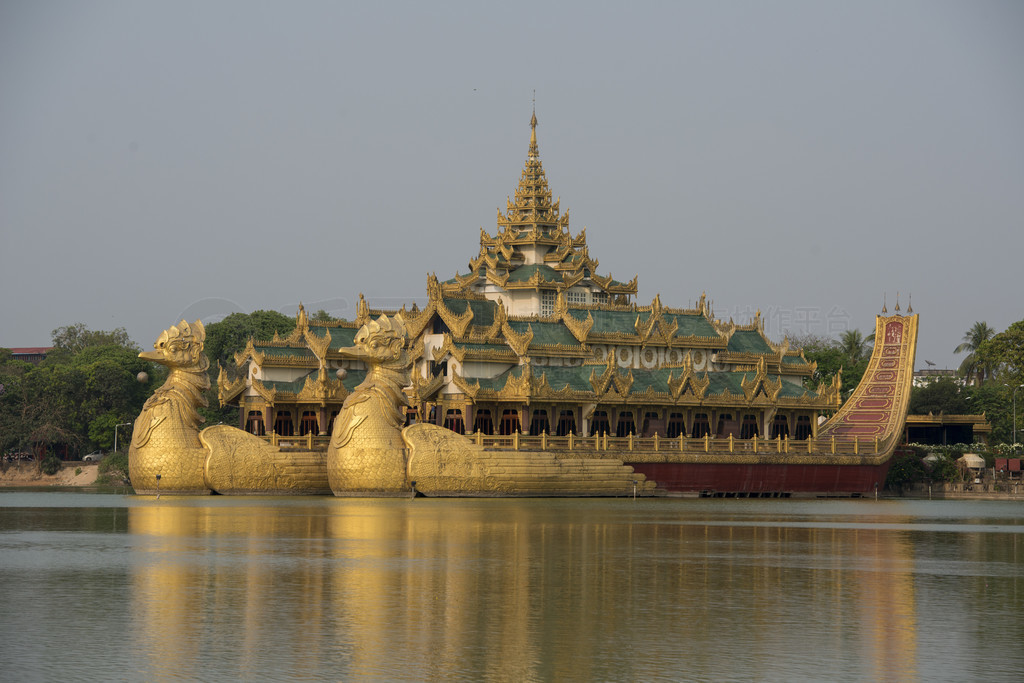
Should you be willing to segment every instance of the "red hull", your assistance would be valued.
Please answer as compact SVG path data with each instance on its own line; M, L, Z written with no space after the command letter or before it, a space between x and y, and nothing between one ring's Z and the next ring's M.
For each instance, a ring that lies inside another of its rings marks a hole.
M707 495L726 494L750 494L760 496L795 493L848 495L873 493L883 487L891 459L879 465L787 464L665 463L627 463L636 471L657 482L659 488L675 492L694 492Z

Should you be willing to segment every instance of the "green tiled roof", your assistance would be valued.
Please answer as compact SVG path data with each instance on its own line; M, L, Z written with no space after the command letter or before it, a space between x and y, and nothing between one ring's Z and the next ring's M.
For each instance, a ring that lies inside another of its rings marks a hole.
M730 393L742 395L743 391L741 383L745 375L749 374L752 378L754 373L732 372L710 372L706 374L710 381L709 387L706 392L705 396L711 396L721 394L727 389Z
M809 390L798 384L794 384L793 382L783 381L779 395L780 397L795 398L810 395L815 395L815 392Z
M545 264L531 264L522 266L510 272L508 282L521 282L528 281L538 271L541 277L544 281L555 282L563 280L556 270Z
M310 326L310 333L322 339L329 329L331 336L330 350L354 345L354 336L358 333L358 328L342 327L335 327L327 328L316 326ZM283 347L270 345L267 341L254 340L253 344L255 348L267 355L274 356L297 357L295 356L314 358L314 353L304 346L289 346ZM303 340L297 344L306 344Z
M594 310L591 311L594 321L594 325L591 330L591 333L604 334L615 333L636 334L635 325L638 314L634 311L620 311Z
M728 351L738 353L768 354L773 353L773 351L758 330L738 330L733 333L728 344Z
M354 345L354 338L358 331L358 328L339 328L330 329L331 337L330 349L336 349L352 346Z
M599 375L603 372L603 368L596 366L550 367L538 367L534 366L533 371L535 375L545 374L549 385L553 390L558 391L569 385L570 390L586 392L593 391L589 380L591 372L596 370Z
M678 324L678 329L677 336L682 337L696 336L699 337L718 337L718 334L709 320L701 314L679 314L677 315L665 315L664 317L667 323L672 324L673 318Z
M287 357L291 358L296 357L302 358L315 359L315 354L307 348L283 347L279 347L271 346L261 347L258 342L254 342L254 348L262 349L262 353L267 357Z
M567 367L546 367L532 366L532 372L536 377L545 376L552 390L558 391L568 386L570 390L582 392L592 392L593 388L590 382L591 373L602 375L605 370L603 366L586 365ZM631 394L642 393L649 388L656 392L665 393L669 391L668 378L670 373L678 377L678 369L661 368L648 370L632 368L633 382L630 389ZM755 374L748 372L716 372L707 374L710 381L706 396L720 395L727 390L734 395L743 395L742 382L745 376L751 380ZM509 377L522 377L523 366L516 366L496 377L489 379L469 379L470 382L478 381L481 389L487 391L500 391L505 385ZM789 398L795 398L813 394L811 391L789 382L783 382L779 396ZM618 372L623 376L630 371L619 367ZM769 381L776 381L778 376L769 376Z
M496 305L493 301L487 300L452 298L444 298L443 302L445 306L456 315L461 315L466 311L467 302L473 313L472 325L487 327L493 324Z
M533 332L533 339L530 345L553 345L560 344L565 345L578 346L579 342L561 322L554 323L550 322L537 322L509 321L509 325L518 335L526 332L529 327Z
M473 319L472 324L480 326L489 326L493 324L496 306L495 302L488 300L469 300L470 307L473 312Z
M306 378L312 376L315 380L319 370L315 370L301 377L291 381L263 381L263 385L281 392L299 393L305 385ZM348 369L346 377L341 381L346 390L352 392L365 378L366 370Z
M509 376L521 377L523 366L516 366L508 370L493 378L466 378L471 383L478 382L482 391L498 391L504 388Z
M468 343L466 344L457 344L457 348L470 352L506 352L514 355L514 353L510 347L504 343Z

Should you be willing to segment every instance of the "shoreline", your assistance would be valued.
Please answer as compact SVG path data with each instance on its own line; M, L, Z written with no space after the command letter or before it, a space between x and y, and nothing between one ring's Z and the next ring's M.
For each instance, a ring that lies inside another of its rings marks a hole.
M0 471L0 490L36 490L42 492L85 492L105 493L131 491L130 487L98 483L98 464L82 463L73 463L66 465L53 476L40 473L37 462L23 462L8 465ZM952 490L929 490L923 486L916 486L902 494L888 492L880 495L878 500L995 500L1024 501L1024 483L1016 483L1007 491L980 490L976 491ZM870 496L849 499L872 500Z
M46 475L40 472L38 462L32 461L7 464L0 472L0 488L37 488L46 489L59 487L76 489L95 486L98 478L98 464L77 462L65 465L56 473L52 475Z

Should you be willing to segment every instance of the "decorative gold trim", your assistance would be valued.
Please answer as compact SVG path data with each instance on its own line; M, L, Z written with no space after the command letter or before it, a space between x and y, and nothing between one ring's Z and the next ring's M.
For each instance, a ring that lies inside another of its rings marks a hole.
M692 354L688 353L684 356L682 371L678 378L674 379L671 370L667 382L673 399L678 401L688 389L698 401L703 399L710 384L710 379L705 371L701 379L696 377L693 368Z
M558 293L556 300L555 310L555 314L571 333L581 344L585 344L588 336L594 324L594 320L592 314L588 310L586 320L581 321L573 316L569 311L566 295L564 291Z
M320 337L307 328L303 334L304 340L310 349L321 363L325 361L332 338L330 334L329 330L325 330L325 337Z
M456 314L448 308L443 299L439 299L436 303L436 312L452 332L455 337L463 337L473 318L473 312L470 304L468 300L466 302L466 311L461 314Z
M278 391L274 388L269 388L261 381L255 378L252 378L251 385L252 389L267 402L268 405L274 405L277 399Z
M256 350L254 345L254 341L251 336L247 342L245 349L234 354L234 358L236 366L240 367L249 359L253 360L257 366L262 366L264 361L264 354Z
M466 354L466 350L455 345L450 334L445 333L443 337L443 342L441 346L433 348L431 352L433 358L435 362L439 362L444 359L447 355L451 354L458 362L462 363Z
M767 364L765 356L761 356L758 361L754 378L748 378L745 374L741 381L741 385L747 402L752 403L764 396L768 402L775 402L782 387L782 380L780 376L774 380L770 380L767 375Z
M369 308L368 304L365 299L363 293L360 292L357 304L355 323L360 327L367 324L371 319Z
M526 355L530 344L534 336L532 329L532 325L528 325L525 333L519 334L514 331L507 322L502 325L502 332L508 344L515 353L521 357Z
M340 379L328 379L326 368L321 367L315 378L312 373L306 377L303 387L296 395L296 401L301 402L318 403L322 405L329 401L334 402L343 402L349 393Z
M602 396L607 392L608 388L612 381L613 376L616 372L616 361L613 353L608 353L606 356L605 370L598 376L596 370L592 370L589 380L594 392L594 396Z
M453 369L451 371L452 381L460 391L467 396L475 400L480 391L480 387L479 380L471 384L461 375Z
M492 324L485 333L485 340L490 341L495 340L501 336L503 327L505 326L508 320L508 315L502 299L499 298L496 303L494 318Z
M244 373L234 380L230 380L224 367L218 362L219 371L217 383L218 389L218 399L221 406L225 405L231 400L238 396L246 387L246 373Z
M467 288L479 279L479 275L474 271L472 271L464 276L461 275L456 272L455 276L454 276L460 288Z
M435 394L444 386L444 375L439 373L428 379L422 377L417 373L412 374L412 394L414 399L418 402L429 400Z

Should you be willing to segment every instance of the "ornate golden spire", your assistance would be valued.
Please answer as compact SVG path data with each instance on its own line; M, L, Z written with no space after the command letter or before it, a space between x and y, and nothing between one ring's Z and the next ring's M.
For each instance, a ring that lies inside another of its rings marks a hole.
M557 231L568 227L568 216L560 214L558 202L552 202L552 195L540 160L536 133L537 119L534 111L530 119L531 133L527 159L513 200L508 200L505 214L499 213L498 222L499 232L511 229L517 238L520 232L524 232L523 237L532 232L535 238L553 239Z
M531 159L535 159L539 157L539 152L537 142L536 133L537 119L534 111L532 115L530 123L531 129L531 134L528 158Z

